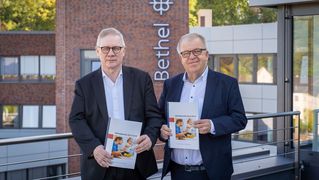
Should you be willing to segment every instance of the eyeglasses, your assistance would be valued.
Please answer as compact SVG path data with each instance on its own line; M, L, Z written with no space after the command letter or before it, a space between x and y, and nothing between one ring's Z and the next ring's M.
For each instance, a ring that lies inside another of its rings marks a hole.
M180 53L183 58L187 58L190 57L191 53L195 56L197 56L201 55L202 52L206 50L207 49L201 48L197 48L189 51L184 51Z
M107 54L108 54L111 49L112 49L113 52L116 56L119 52L120 54L120 52L123 47L119 46L114 46L112 47L106 46L102 47L100 47L102 52L102 53Z

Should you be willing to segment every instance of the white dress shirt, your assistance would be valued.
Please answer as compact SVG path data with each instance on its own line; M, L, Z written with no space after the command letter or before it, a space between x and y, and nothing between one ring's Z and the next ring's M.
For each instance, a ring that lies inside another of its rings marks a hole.
M200 119L202 111L206 87L206 86L208 71L208 67L206 67L206 68L200 77L199 77L192 83L187 79L187 75L185 71L183 78L184 84L182 91L180 102L193 102L198 103L198 116ZM182 165L199 165L203 163L200 151L199 150L179 149L173 149L171 155L171 159L175 162ZM214 133L214 126L211 120L211 133Z
M124 109L123 90L123 78L122 69L121 69L119 74L114 83L102 70L102 74L106 101L107 108L109 117L112 119L125 120Z

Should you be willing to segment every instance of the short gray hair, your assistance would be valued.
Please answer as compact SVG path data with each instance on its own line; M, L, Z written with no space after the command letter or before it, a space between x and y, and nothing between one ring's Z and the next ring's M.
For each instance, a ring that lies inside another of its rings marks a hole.
M123 34L118 30L112 27L110 28L102 29L99 34L96 42L96 46L99 47L100 44L100 40L105 37L109 35L115 35L120 37L121 41L123 47L125 47L125 42L123 36Z
M201 35L197 33L190 33L183 35L180 39L177 45L177 50L178 54L182 53L180 51L180 47L182 43L186 40L191 40L199 38L202 42L204 46L205 49L207 49L206 45L206 41L204 37Z

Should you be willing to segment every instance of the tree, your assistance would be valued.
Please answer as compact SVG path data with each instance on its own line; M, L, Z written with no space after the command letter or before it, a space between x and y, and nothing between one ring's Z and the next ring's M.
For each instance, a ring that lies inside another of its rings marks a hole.
M190 18L197 19L197 15L196 12L200 9L212 9L212 23L214 26L227 25L246 24L257 23L261 23L276 22L276 12L274 9L264 8L253 8L249 7L248 0L189 0L191 5L195 6L195 8L190 7ZM194 21L190 19L190 26L194 26Z
M55 0L0 0L0 30L23 30L27 31L34 30L54 30L55 26Z
M197 0L189 0L189 25L192 26L196 26L198 24L197 19L197 12L196 8L197 4Z

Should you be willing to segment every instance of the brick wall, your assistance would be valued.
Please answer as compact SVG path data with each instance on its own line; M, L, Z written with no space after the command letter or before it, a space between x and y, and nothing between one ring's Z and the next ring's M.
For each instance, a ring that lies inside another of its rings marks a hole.
M184 0L176 1L163 16L153 10L150 0L118 0L114 1L96 0L57 0L56 35L56 50L57 66L56 93L57 115L57 131L61 133L69 131L68 122L68 116L73 98L74 82L80 78L80 49L94 49L97 36L101 29L109 27L114 27L120 30L124 35L127 47L125 61L125 65L132 66L145 70L153 77L155 71L158 70L158 60L152 47L157 47L159 39L157 29L153 24L158 23L169 24L170 33L168 46L170 50L170 66L168 70L171 76L183 71L181 66L175 49L178 40L180 36L188 32L188 1ZM71 172L77 172L79 163L78 159L71 158L69 168ZM155 92L158 98L162 89L162 81L154 81ZM156 153L158 159L162 158L162 147L156 147ZM71 147L68 153L73 154L78 151ZM71 141L72 147L75 147Z
M17 57L25 55L55 55L55 34L52 32L0 32L0 56L17 56ZM55 83L34 83L12 82L8 83L2 82L0 84L0 104L11 104L15 105L26 104L32 104L36 105L47 104L55 104Z

